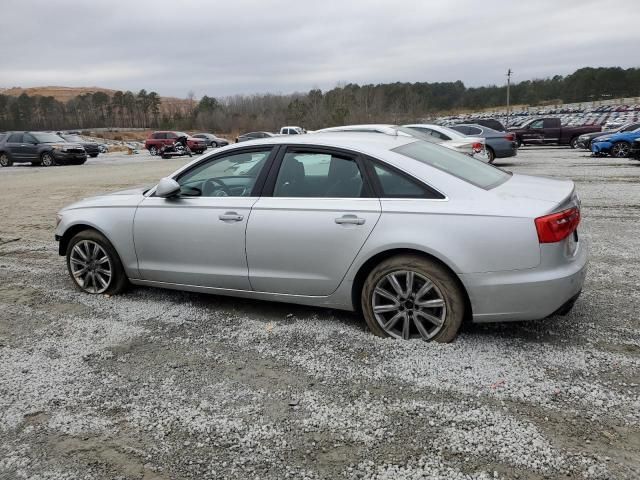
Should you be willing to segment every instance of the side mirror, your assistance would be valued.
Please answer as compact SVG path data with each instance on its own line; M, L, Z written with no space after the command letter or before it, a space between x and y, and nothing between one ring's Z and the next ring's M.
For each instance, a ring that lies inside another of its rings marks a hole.
M155 192L156 196L163 198L168 198L177 195L180 191L180 186L174 179L170 178L162 178L158 184Z

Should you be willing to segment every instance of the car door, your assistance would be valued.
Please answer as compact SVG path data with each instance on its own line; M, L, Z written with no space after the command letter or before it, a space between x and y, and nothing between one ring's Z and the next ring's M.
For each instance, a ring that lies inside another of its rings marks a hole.
M327 296L336 290L357 254L374 228L380 216L380 200L373 195L358 155L338 150L307 146L301 147L290 146L282 149L271 170L262 196L253 206L247 227L247 256L251 286L255 291L312 296Z
M11 133L7 139L6 144L5 144L10 156L13 161L19 162L24 160L25 153L25 149L22 142L23 138L23 133Z
M175 178L181 187L180 194L174 198L162 198L151 195L144 199L137 209L134 220L134 239L140 276L142 280L228 289L250 290L245 249L245 232L251 207L255 203L266 164L271 161L273 147L261 146L215 156L198 163Z
M28 133L24 133L23 136L21 148L23 153L23 160L34 161L38 160L38 142L36 138L32 135Z
M549 144L553 144L561 142L561 127L559 119L544 119L543 124L543 132L544 138L543 142Z
M539 119L532 122L529 126L527 130L523 131L521 135L524 142L530 144L540 144L544 142L544 123L543 119Z

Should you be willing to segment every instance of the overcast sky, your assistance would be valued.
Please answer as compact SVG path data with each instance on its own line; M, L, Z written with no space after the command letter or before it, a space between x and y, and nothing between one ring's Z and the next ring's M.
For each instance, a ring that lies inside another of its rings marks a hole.
M514 81L569 73L582 66L640 66L640 7L637 0L598 1L580 0L478 1L322 0L314 1L300 0L276 1L120 0L2 0L0 23L0 87L57 85L72 86L97 86L126 90L153 89L162 95L184 97L191 89L197 97L269 92L280 93L333 88L338 82L373 83L404 81L462 81L469 86L504 83L507 67L514 69Z

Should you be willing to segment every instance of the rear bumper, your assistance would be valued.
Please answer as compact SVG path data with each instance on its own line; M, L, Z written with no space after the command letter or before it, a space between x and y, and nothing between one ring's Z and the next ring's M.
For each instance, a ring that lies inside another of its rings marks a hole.
M588 254L586 245L581 241L574 257L569 262L555 262L555 258L546 265L544 259L540 266L532 269L459 275L469 294L473 313L473 321L477 323L542 319L570 308L582 289L587 272Z

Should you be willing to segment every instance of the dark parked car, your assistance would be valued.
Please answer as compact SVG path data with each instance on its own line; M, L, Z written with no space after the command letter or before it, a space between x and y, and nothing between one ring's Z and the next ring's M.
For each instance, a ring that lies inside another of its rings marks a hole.
M601 132L601 126L595 125L586 125L570 127L561 125L561 120L558 118L536 118L526 122L519 127L509 129L509 131L515 134L519 146L524 145L545 145L549 144L562 145L568 145L572 148L577 148L578 137L583 134L597 132Z
M0 140L0 166L7 167L15 163L30 163L43 166L66 165L79 165L85 163L87 156L83 147L78 144L69 143L56 134L44 132L6 132Z
M460 123L465 125L469 124L480 125L491 129L499 132L503 132L507 130L502 123L497 120L493 119L473 119L472 121L462 122Z
M66 141L70 143L79 144L84 148L88 156L93 158L97 157L100 152L99 144L95 142L88 141L76 134L60 133L59 131L58 135Z
M199 133L192 135L195 138L200 138L206 142L207 146L214 148L221 147L229 145L229 143L225 138L218 137L214 134L210 133Z
M187 137L187 144L192 153L201 154L207 149L207 145L203 139L193 137L183 132L171 131L156 131L151 134L150 137L145 140L145 148L149 151L151 155L157 155L160 150L163 146L170 146L174 144L178 138Z
M604 131L585 134L578 136L577 147L580 148L591 150L591 144L595 138L600 137L606 135L611 135L617 133L632 131L640 128L640 123L636 122L637 123L627 123L620 126L614 129Z
M272 133L268 132L261 131L263 132L254 132L246 133L237 137L235 141L237 143L252 140L271 137L276 136Z
M630 158L633 158L637 160L640 160L640 139L636 139L632 144L630 154Z
M485 140L485 148L489 163L493 163L496 158L503 158L512 157L517 155L517 144L515 140L515 134L506 132L497 131L485 126L477 124L466 124L450 127L467 136L478 137L483 137Z

